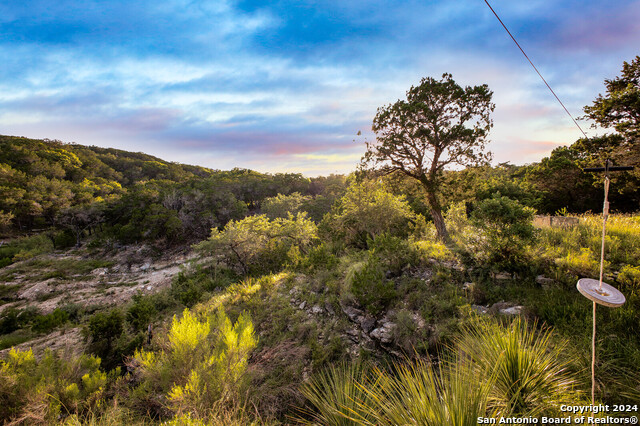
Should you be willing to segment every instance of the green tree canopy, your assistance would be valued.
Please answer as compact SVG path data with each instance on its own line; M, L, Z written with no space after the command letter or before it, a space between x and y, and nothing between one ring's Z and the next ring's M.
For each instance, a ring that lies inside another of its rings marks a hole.
M621 134L630 139L634 139L636 143L640 137L640 56L636 56L630 63L624 61L622 71L622 75L615 78L605 80L606 95L599 94L592 106L585 106L584 110L588 117L604 127L613 127Z
M407 92L407 99L379 108L373 122L373 129L376 134L376 142L367 142L367 150L362 160L362 165L386 173L401 173L418 180L425 189L432 216L439 236L443 240L448 241L449 237L442 215L441 203L438 198L441 175L447 165L475 166L488 163L491 154L485 152L486 139L492 124L490 114L496 106L491 102L492 94L487 85L462 87L455 82L450 74L443 74L442 79L423 78L418 86L411 87Z

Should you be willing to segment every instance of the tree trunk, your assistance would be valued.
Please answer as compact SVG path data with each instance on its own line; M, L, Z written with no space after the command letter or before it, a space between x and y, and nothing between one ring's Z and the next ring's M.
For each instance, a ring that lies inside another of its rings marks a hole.
M450 241L450 237L442 214L441 207L438 201L435 193L431 191L427 191L427 200L430 206L430 210L438 236L438 237L443 243L448 244Z
M429 179L426 175L423 175L418 179L423 186L426 192L428 201L430 208L430 212L432 216L439 240L443 242L448 248L451 242L442 213L442 209L437 198L435 184L433 179Z

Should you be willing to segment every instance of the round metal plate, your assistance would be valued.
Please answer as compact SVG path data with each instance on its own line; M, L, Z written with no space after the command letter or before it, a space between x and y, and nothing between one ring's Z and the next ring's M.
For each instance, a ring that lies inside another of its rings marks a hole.
M579 280L576 287L583 296L599 304L610 307L618 307L623 305L626 300L623 294L615 288L608 284L603 282L600 290L599 287L599 281L594 279L584 278Z

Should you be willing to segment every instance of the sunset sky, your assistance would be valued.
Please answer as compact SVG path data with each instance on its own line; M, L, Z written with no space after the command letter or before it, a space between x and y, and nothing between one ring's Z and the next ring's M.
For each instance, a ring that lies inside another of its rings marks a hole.
M244 167L266 172L301 172L309 176L354 170L364 150L363 138L372 139L371 124L377 108L405 97L406 90L425 76L439 77L449 71L457 82L465 85L488 84L493 91L496 107L489 149L494 152L494 163L506 161L517 164L538 161L555 147L572 143L582 135L541 81L482 0L436 1L233 1L141 0L111 1L1 1L0 7L0 134L44 138L145 152L168 160L220 169ZM573 115L577 117L603 91L603 79L619 76L622 63L640 54L640 1L493 0L492 5ZM580 122L589 135L604 133Z

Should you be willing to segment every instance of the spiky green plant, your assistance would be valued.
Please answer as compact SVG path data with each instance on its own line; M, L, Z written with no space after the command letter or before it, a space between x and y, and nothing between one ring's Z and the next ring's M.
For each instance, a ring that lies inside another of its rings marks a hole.
M563 401L569 400L574 402L581 397L576 379L569 372L570 361L564 354L565 340L553 339L550 329L536 330L536 324L530 324L518 317L505 327L491 320L478 318L465 328L457 346L461 358L465 358L480 380L491 380L490 406L494 407L503 415L536 415L554 410Z
M301 419L302 423L343 426L364 425L375 425L377 416L376 400L372 400L370 390L378 387L380 381L386 378L385 374L372 375L366 367L359 363L333 365L310 380L301 387L301 392L314 407L315 411L306 409L302 412L313 419L310 423Z
M348 366L331 367L304 386L301 391L317 411L310 414L314 422L324 425L431 425L476 426L478 417L488 415L487 406L490 382L481 383L474 375L474 371L465 364L450 363L445 367L435 369L426 362L419 361L396 365L393 374L374 368L370 371L357 364Z
M394 376L380 382L381 386L367 390L371 397L380 408L375 424L384 425L420 425L431 426L441 425L464 426L476 426L478 417L487 416L488 382L481 383L473 375L473 371L462 364L454 363L436 368L422 361L397 366Z

